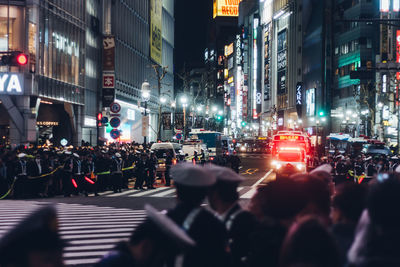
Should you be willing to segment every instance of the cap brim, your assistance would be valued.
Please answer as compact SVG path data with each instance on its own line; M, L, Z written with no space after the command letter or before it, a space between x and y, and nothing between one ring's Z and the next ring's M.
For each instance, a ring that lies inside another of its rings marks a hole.
M146 213L150 221L154 223L159 229L163 233L174 242L179 246L183 248L192 247L196 244L194 240L184 231L174 222L164 214L158 211L150 205L146 203L145 207Z

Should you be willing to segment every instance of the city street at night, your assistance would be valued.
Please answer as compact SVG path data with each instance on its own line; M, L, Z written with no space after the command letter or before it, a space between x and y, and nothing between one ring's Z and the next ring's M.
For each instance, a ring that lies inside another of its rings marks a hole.
M0 0L0 267L400 267L400 0Z

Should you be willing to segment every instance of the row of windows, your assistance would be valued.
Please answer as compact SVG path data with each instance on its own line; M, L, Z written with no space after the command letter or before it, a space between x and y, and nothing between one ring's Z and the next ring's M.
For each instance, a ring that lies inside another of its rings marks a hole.
M70 84L65 83L57 80L42 76L39 76L38 79L39 91L39 95L51 98L65 101L78 104L84 104L84 92L85 92L84 88Z
M139 17L131 10L126 8L126 6L122 4L118 4L115 9L114 16L114 34L129 45L142 53L142 54L147 56L149 53L149 26L148 22L145 22ZM143 2L141 1L134 1L137 2Z
M126 6L124 7L131 11L132 11L137 15L143 20L147 23L148 23L149 6L149 2L151 1L145 0L119 0L120 4L117 4L117 6Z
M162 37L173 46L174 46L174 19L164 10L163 9L162 24Z
M341 77L348 75L350 75L350 72L356 70L356 68L360 67L359 64L359 62L355 63L352 63L341 67L337 69L336 68L335 75L337 76L339 75Z
M85 11L86 13L85 6L85 1L87 0L72 0L74 1L68 0L43 0L39 1L41 2L43 1L46 8L50 8L53 9L54 7L66 13L70 16L73 16L83 21L84 21L85 17Z
M372 48L372 39L370 38L359 38L361 39L353 40L351 41L346 43L339 46L336 46L334 51L335 55L345 55L349 53L353 52L359 49L361 47L359 46L364 46L367 48Z

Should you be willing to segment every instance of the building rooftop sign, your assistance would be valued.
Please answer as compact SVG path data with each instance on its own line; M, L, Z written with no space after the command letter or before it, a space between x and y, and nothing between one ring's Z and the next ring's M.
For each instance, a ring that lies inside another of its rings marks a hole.
M23 94L23 83L24 79L22 74L14 73L0 73L0 94L14 94L12 95L19 94Z
M216 18L217 16L230 17L238 17L239 13L239 3L243 0L214 0L213 3L213 18Z

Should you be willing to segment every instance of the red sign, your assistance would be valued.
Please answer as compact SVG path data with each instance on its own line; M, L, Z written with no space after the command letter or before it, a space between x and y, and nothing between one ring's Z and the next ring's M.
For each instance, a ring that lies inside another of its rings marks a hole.
M400 63L400 30L397 30L396 33L396 62L399 63Z
M115 88L115 76L114 74L104 73L103 74L103 88Z

